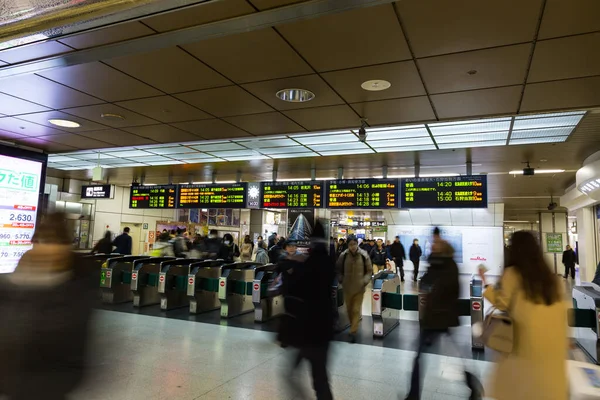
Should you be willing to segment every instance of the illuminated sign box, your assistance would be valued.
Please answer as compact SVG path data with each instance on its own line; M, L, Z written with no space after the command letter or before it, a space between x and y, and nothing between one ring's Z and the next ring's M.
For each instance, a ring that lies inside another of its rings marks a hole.
M324 186L322 182L310 181L291 181L287 182L262 182L261 208L321 208L323 205L324 191Z
M248 187L247 183L235 183L233 184L200 184L178 185L178 208L184 209L207 208L246 208Z
M130 190L130 208L135 209L174 209L176 205L177 187L176 185L157 185L155 186L132 186Z
M327 200L326 207L333 209L389 209L398 208L398 179L351 179L347 180L327 181Z
M83 185L81 192L81 199L110 199L114 198L114 185Z
M473 176L443 177L423 178L403 178L400 183L401 189L401 199L402 207L411 209L418 208L438 209L443 208L487 208L488 204L488 199L487 176L483 175L475 175Z

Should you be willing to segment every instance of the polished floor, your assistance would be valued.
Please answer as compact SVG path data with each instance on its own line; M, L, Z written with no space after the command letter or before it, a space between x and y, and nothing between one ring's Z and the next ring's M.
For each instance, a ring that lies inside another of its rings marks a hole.
M290 350L283 349L274 343L274 334L265 331L151 316L102 310L97 312L93 344L94 356L91 362L92 372L87 381L71 398L80 400L235 399L301 399L287 391L281 377L285 372L290 356ZM377 346L334 342L331 351L330 370L332 387L335 399L397 399L406 394L414 352ZM440 399L455 400L466 399L468 391L462 382L462 370L465 366L487 383L493 364L489 362L426 353L424 357L426 365L424 400ZM306 389L311 389L306 367L300 373Z

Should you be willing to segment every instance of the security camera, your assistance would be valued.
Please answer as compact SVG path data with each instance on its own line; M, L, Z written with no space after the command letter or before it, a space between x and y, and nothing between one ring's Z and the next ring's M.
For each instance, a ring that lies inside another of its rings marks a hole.
M365 128L363 127L362 126L359 130L358 135L359 141L362 142L366 142L367 138L367 133Z

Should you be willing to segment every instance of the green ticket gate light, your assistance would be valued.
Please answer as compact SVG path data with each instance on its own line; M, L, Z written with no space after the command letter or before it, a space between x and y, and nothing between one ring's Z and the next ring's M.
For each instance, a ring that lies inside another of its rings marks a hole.
M261 266L261 264L249 262L242 262L222 266L221 276L219 280L219 299L221 303L221 318L229 318L254 311L254 306L252 302L252 298L253 282L256 268Z

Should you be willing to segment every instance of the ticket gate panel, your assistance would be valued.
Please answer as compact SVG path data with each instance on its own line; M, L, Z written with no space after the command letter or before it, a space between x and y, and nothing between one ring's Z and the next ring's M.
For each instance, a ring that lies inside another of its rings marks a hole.
M385 272L381 272L374 277L373 286L371 297L372 304L373 334L374 337L383 337L389 333L394 328L399 325L400 311L402 308L402 297L400 293L400 280L397 274L393 274ZM397 306L399 302L399 308L393 308L389 305Z
M129 302L133 300L133 294L130 287L131 277L134 262L139 260L150 259L146 256L117 256L119 257L106 259L105 266L101 271L101 276L102 302L108 304L115 304Z
M471 316L472 340L472 348L475 349L483 350L485 346L480 336L473 333L473 326L478 323L483 323L484 319L484 310L483 287L483 283L481 279L473 276L470 283L470 298L468 302L469 311L464 314ZM462 311L460 315L464 315Z
M197 263L190 264L190 274L188 275L187 290L187 295L189 299L190 309L191 314L201 313L220 309L221 305L219 298L219 280L221 276L221 268L224 262L223 260L208 260Z
M189 305L189 298L187 294L187 280L190 273L190 264L202 261L195 259L178 259L162 262L161 265L161 271L159 275L158 292L161 298L160 303L161 310L165 311L177 308L185 307Z
M254 306L252 302L252 287L256 268L263 265L256 263L235 263L222 266L222 275L219 280L219 297L221 304L221 318L229 318L254 311Z
M174 257L156 257L134 262L134 265L131 278L131 290L133 293L133 303L134 307L141 307L149 305L160 304L161 298L158 288L160 277L160 268L162 262L174 260Z
M594 363L600 364L600 287L592 283L574 287L572 293L574 310L570 311L570 323L574 328L572 331L578 345Z
M284 311L284 304L283 297L279 290L275 290L269 291L269 286L277 276L277 265L273 264L269 264L262 267L256 268L254 280L252 284L252 301L254 305L256 322L263 322L282 314Z
M350 327L350 321L346 305L345 307L344 301L343 288L340 282L336 278L332 286L332 306L335 317L335 321L334 330L337 333L341 332Z

